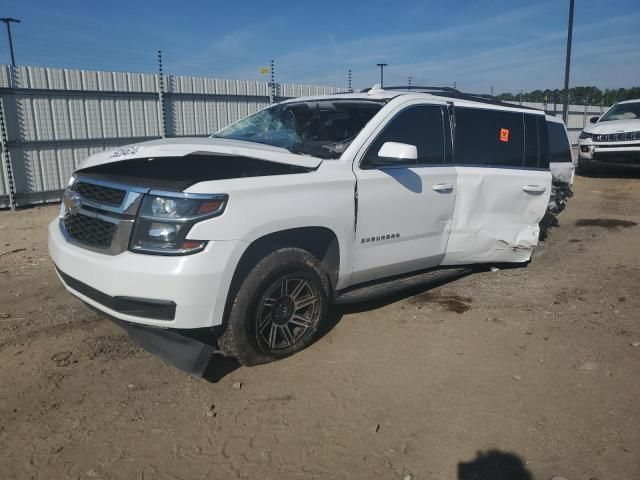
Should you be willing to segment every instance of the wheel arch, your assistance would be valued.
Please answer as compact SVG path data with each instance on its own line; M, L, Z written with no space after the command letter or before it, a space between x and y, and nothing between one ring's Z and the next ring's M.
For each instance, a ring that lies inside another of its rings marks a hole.
M329 228L320 226L311 226L307 227L292 228L266 234L250 243L243 253L235 269L234 276L241 278L261 259L268 253L281 248L301 248L314 255L321 264L329 279L332 290L338 282L340 263L340 248L338 238L334 231Z
M340 262L340 246L336 233L329 228L318 226L305 226L272 232L255 239L245 249L237 263L227 292L222 322L222 328L226 325L232 303L243 279L256 264L269 253L275 250L283 248L300 248L309 252L317 258L328 277L330 290L326 294L331 300L339 278Z

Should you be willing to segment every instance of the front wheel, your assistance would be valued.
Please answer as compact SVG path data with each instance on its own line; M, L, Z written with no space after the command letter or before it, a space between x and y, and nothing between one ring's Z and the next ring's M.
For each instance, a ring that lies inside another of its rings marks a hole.
M219 341L220 347L226 355L237 358L242 365L251 365L265 363L291 355L307 347L312 341L319 327L327 316L329 283L327 276L316 258L307 251L296 248L284 248L270 253L257 263L240 284L231 307L226 329Z

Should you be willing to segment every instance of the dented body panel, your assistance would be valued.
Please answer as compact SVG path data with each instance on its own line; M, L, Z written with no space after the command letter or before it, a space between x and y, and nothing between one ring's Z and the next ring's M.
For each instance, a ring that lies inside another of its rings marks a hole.
M538 225L546 210L551 188L551 175L549 171L492 168L456 167L457 175L457 191L455 208L446 253L442 265L455 265L492 262L491 263L525 262L529 260L532 252L538 243L539 229ZM535 185L544 188L526 188Z

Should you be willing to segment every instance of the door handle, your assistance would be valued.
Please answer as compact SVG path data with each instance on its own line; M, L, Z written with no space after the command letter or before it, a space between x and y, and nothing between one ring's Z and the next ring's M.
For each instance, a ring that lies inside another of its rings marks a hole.
M436 184L432 186L433 190L437 192L446 193L452 192L454 187L453 184L442 183L440 184Z
M522 188L523 191L528 193L537 194L544 193L546 190L546 186L542 185L523 185Z

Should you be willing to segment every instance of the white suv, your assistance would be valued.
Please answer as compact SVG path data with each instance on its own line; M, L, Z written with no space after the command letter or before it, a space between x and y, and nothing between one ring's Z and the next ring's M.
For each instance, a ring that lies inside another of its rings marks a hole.
M528 261L539 237L539 223L547 211L552 185L551 167L560 179L571 182L573 169L566 131L559 121L543 113L448 89L397 88L359 93L303 98L276 104L227 127L211 137L156 140L93 155L75 172L66 190L59 217L49 227L49 250L61 280L70 292L128 328L135 324L150 327L153 335L173 335L176 352L197 332L219 330L219 349L249 366L292 354L308 345L325 319L331 303L362 301L449 275L461 274L474 264Z
M640 99L620 102L612 106L601 118L595 117L590 118L593 125L586 126L579 136L579 168L584 171L592 170L597 167L615 166L620 167L640 167Z

